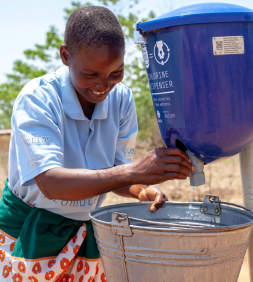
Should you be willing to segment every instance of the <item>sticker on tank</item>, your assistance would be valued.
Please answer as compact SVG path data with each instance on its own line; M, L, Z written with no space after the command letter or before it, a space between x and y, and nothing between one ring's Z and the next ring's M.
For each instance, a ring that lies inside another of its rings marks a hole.
M225 37L214 37L212 38L213 50L213 54L216 55L228 55L239 54L243 54L245 53L244 44L244 37L242 36L227 36Z

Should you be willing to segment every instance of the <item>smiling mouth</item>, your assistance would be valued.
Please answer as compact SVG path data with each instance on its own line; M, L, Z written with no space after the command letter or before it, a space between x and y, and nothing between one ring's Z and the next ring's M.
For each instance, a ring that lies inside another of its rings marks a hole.
M92 90L91 90L94 94L98 96L103 95L108 91L100 92L96 92Z

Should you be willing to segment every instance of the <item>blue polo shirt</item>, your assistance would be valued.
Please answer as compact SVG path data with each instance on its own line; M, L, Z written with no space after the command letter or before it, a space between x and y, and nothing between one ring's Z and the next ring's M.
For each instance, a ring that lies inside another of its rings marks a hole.
M130 163L133 157L137 132L137 122L134 101L131 91L121 83L117 84L104 101L96 105L91 120L84 115L75 91L70 81L68 67L63 66L53 73L34 79L25 85L15 101L12 118L12 131L9 156L9 184L13 193L26 202L39 208L43 208L66 217L78 220L89 220L89 211L100 206L105 198L105 194L86 200L74 201L50 200L45 197L36 185L34 178L43 172L58 167L73 169L77 168L94 169L100 169L109 168L118 165Z

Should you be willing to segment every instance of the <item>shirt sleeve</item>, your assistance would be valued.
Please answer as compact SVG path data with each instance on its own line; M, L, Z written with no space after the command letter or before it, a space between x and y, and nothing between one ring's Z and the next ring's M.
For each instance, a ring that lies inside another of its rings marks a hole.
M115 165L119 165L124 164L131 163L134 155L136 141L138 130L138 125L137 121L136 110L133 96L131 91L128 88L128 93L123 98L122 105L121 103L120 118L119 131L116 148L115 161Z
M20 95L17 99L14 106L12 118L12 129L15 140L17 164L19 174L20 184L24 186L29 186L35 184L34 177L35 177L43 172L56 167L63 167L64 158L63 157L63 131L61 117L61 109L55 93L55 98L46 91L48 90L38 90L33 93Z

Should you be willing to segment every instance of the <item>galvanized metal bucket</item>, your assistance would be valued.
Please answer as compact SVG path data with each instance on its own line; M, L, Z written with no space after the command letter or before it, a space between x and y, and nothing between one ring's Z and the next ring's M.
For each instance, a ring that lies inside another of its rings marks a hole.
M154 214L149 211L150 203L131 203L108 206L95 210L90 213L96 238L105 270L107 282L147 282L151 281L162 282L237 282L243 260L248 244L253 224L253 217L252 210L248 212L234 207L227 207L224 202L220 202L217 196L207 195L203 203L182 203L168 202Z

